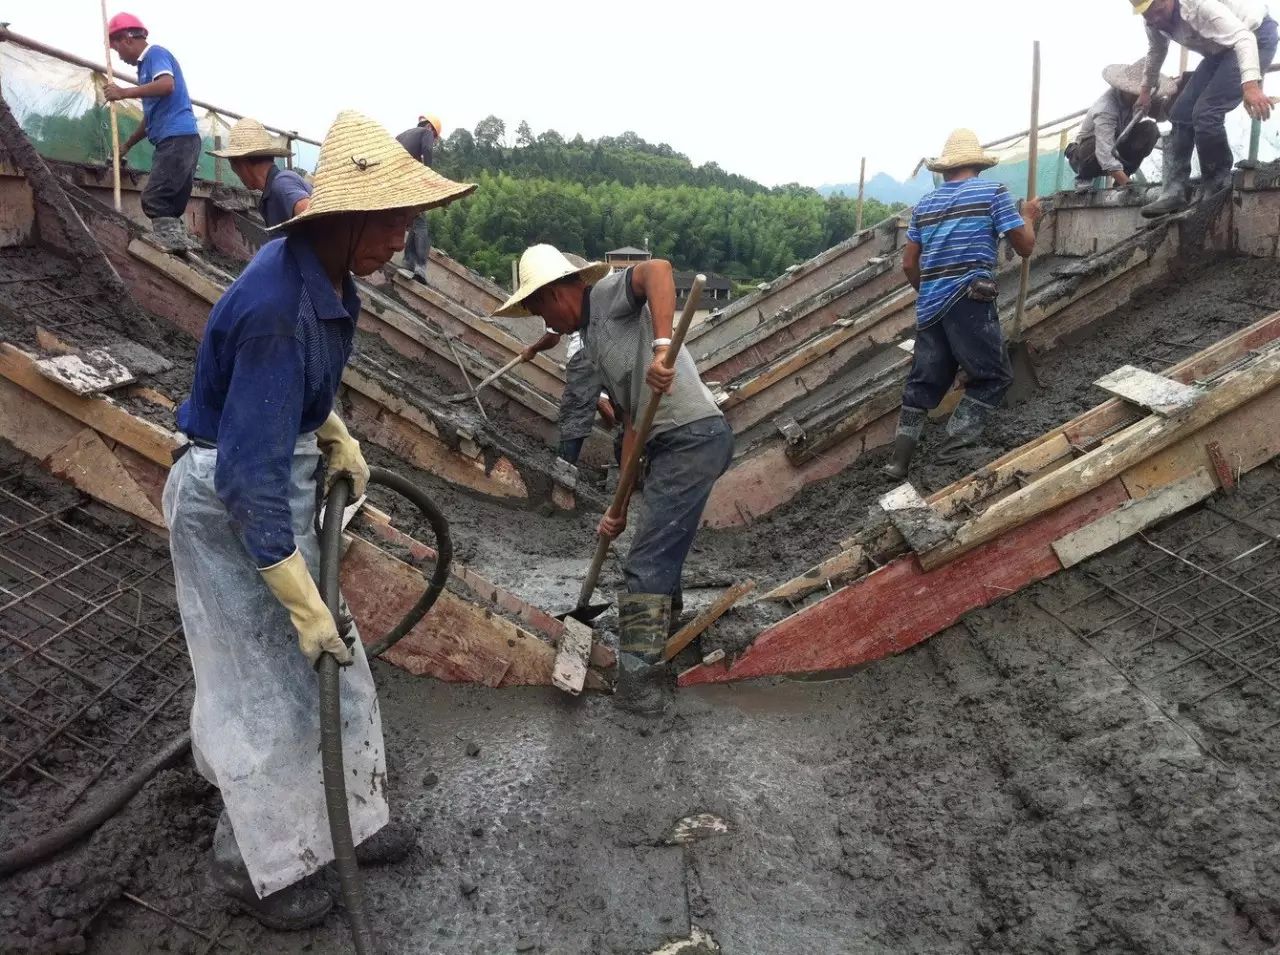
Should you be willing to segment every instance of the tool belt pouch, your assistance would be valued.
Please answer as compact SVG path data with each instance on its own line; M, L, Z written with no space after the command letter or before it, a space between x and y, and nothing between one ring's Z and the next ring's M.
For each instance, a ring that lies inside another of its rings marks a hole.
M976 278L970 284L967 291L967 297L973 300L981 302L993 302L998 298L999 286L993 279L985 278Z

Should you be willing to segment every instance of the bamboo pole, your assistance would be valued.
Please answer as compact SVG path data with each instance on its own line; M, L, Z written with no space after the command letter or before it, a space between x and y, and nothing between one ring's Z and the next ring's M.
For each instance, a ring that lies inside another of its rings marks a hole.
M864 211L865 186L866 159L864 155L861 160L860 174L858 194L855 232L860 233L863 227Z
M119 129L116 102L109 102L109 107L112 153L112 162L114 207L117 212L122 212ZM104 52L107 69L106 83L110 85L111 51L106 0L101 0L101 14L103 26Z
M1040 82L1040 42L1036 40L1033 48L1032 95L1030 124L1028 136L1028 171L1027 200L1035 199L1037 190ZM1027 295L1029 290L1031 256L1022 259L1019 288L1015 316L1010 341L1017 343L1021 342Z

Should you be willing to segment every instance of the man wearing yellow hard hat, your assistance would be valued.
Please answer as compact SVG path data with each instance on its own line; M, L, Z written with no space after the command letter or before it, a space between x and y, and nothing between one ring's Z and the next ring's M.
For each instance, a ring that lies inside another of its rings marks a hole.
M1270 17L1265 0L1130 0L1134 12L1145 17L1149 46L1137 107L1148 110L1171 40L1202 55L1202 61L1178 97L1170 113L1172 130L1166 139L1164 185L1160 198L1144 207L1141 213L1150 219L1185 209L1189 203L1191 156L1194 149L1200 160L1203 198L1214 195L1229 184L1235 160L1224 125L1226 115L1243 102L1250 116L1260 121L1270 117L1271 105L1262 88L1263 77L1275 55L1279 38L1276 21Z
M398 135L396 139L414 159L428 167L432 165L434 146L442 132L442 123L439 117L431 114L421 114L416 126ZM404 267L415 280L427 285L426 271L431 247L431 240L426 212L415 219L405 238Z

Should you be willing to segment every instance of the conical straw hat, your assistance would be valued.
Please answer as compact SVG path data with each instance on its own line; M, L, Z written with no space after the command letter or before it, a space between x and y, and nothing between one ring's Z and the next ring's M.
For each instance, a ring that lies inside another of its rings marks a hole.
M272 137L260 122L251 118L243 118L230 128L227 147L221 149L208 151L209 155L222 158L275 157L284 157L290 154L289 150L276 141Z
M330 128L321 147L314 178L314 188L309 206L303 213L272 228L277 230L322 217L342 213L383 211L398 209L440 207L475 190L476 185L453 182L416 160L380 125L357 111L349 110L341 112Z
M587 262L581 266L576 265L557 249L549 244L539 244L529 248L522 254L517 267L518 289L493 315L504 317L528 317L533 315L523 304L526 299L540 289L560 279L570 276L580 276L587 285L593 284L610 273L611 268L607 263Z
M1137 97L1145 80L1145 59L1132 64L1113 64L1106 67L1102 74L1105 83L1118 91ZM1159 81L1159 86L1154 94L1157 99L1171 99L1177 88L1177 80L1161 74Z
M980 145L976 134L972 130L960 128L952 132L945 143L942 155L936 159L927 162L926 166L930 171L943 172L966 167L988 168L997 165L999 161L997 157L984 151Z

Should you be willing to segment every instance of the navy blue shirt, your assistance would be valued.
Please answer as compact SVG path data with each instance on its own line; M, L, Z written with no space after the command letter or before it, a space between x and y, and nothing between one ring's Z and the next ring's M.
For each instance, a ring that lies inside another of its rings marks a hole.
M339 298L308 241L292 235L264 245L212 309L198 352L191 396L177 410L177 425L186 435L218 445L214 488L241 532L247 548L259 567L271 566L290 556L295 549L289 500L293 451L299 435L316 430L328 417L351 349L361 302L349 275Z
M293 209L298 201L311 195L312 189L301 176L291 170L282 170L273 164L268 171L266 183L260 202L260 211L268 227L274 227L294 217Z
M163 75L171 75L174 80L174 91L167 96L143 97L142 102L147 138L153 144L174 136L198 134L198 127L180 65L168 50L160 46L148 45L138 65L138 85L144 85Z

